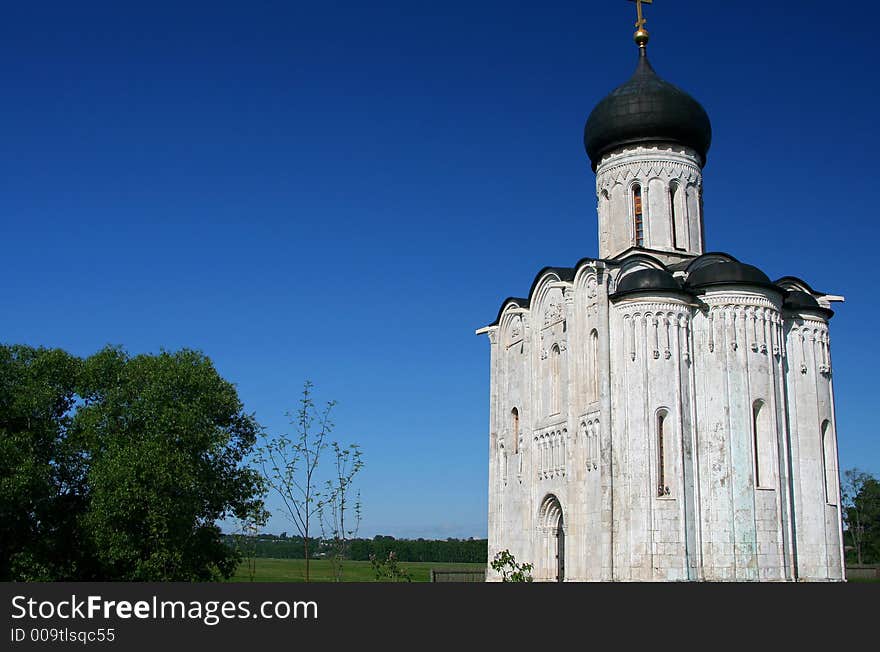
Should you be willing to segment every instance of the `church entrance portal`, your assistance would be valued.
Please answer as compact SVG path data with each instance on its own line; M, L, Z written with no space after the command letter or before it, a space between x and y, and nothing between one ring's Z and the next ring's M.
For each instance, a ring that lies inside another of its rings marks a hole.
M544 499L541 505L539 523L540 534L544 540L545 555L542 575L545 580L563 582L565 577L565 531L562 507L557 497L551 494Z

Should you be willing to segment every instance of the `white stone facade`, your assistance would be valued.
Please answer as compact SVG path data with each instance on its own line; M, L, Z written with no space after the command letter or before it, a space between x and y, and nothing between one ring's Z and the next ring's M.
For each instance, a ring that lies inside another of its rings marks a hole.
M703 254L702 191L701 161L698 154L689 148L670 144L655 144L649 147L641 146L622 148L603 157L596 170L599 232L599 258L610 258L633 246L635 238L632 222L628 217L633 211L633 188L638 185L641 189L645 212L651 215L650 224L645 224L643 247L676 256Z
M622 148L606 155L596 168L601 258L582 260L571 268L548 268L539 273L527 298L506 300L495 323L483 329L491 344L489 459L489 557L506 548L520 561L534 564L534 579L549 581L753 581L842 580L844 576L832 372L828 331L829 298L790 276L772 283L747 276L706 276L706 271L748 268L726 254L704 254L701 160L692 150L663 143ZM619 290L627 276L654 269L676 284ZM634 183L641 192L640 226L634 216ZM810 295L809 306L791 302L795 295Z

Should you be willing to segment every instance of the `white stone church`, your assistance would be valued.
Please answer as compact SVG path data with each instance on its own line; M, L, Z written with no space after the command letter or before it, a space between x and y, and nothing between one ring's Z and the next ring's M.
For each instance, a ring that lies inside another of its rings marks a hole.
M815 290L799 278L788 276L772 281L760 270L725 253L705 252L702 175L711 139L711 124L703 107L689 95L657 76L646 56L647 32L640 27L636 35L640 55L634 76L595 106L586 123L583 140L596 177L600 257L581 259L573 267L541 269L525 297L505 299L494 323L476 332L487 335L491 346L489 506L489 558L507 548L519 562L532 562L536 581L753 581L842 580L844 576L836 434L829 336L830 302L843 299Z

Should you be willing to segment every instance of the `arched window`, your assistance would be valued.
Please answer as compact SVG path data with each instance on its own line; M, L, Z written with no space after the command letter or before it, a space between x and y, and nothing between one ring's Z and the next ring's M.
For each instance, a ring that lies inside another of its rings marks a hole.
M656 425L657 433L657 458L658 462L657 479L658 483L657 488L657 496L666 496L670 495L669 476L670 466L668 463L668 456L671 451L667 437L667 429L668 413L665 409L657 412L657 421Z
M755 458L755 478L756 486L762 488L773 488L775 480L775 458L774 451L775 437L771 427L770 411L762 400L756 400L753 405L753 430Z
M590 384L590 395L593 400L598 400L599 396L599 376L598 353L598 333L596 329L593 329L590 335L589 348L589 362Z
M836 458L832 430L830 426L830 421L826 420L822 423L821 431L822 435L823 469L825 490L826 502L830 504L836 504L837 500L837 489L838 479L836 465Z
M512 428L513 448L514 454L519 453L519 414L518 410L515 406L511 411L512 419Z
M680 187L677 182L672 181L669 187L670 209L672 236L673 247L678 250L685 250L687 246L687 239L686 226L683 217L683 212L680 205L681 195Z
M642 190L640 184L636 184L632 186L633 204L633 218L634 242L636 246L644 246L644 228L643 215Z
M558 344L554 344L551 349L550 354L550 406L550 415L558 414L560 410L559 404L560 400L560 357L561 353Z

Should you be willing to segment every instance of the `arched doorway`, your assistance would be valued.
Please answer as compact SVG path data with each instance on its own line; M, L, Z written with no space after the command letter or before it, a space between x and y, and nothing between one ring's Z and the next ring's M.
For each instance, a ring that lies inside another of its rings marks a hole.
M563 512L560 501L555 495L550 494L545 497L541 504L539 515L539 537L544 540L542 542L545 553L542 574L545 580L562 582L565 578L565 529Z

